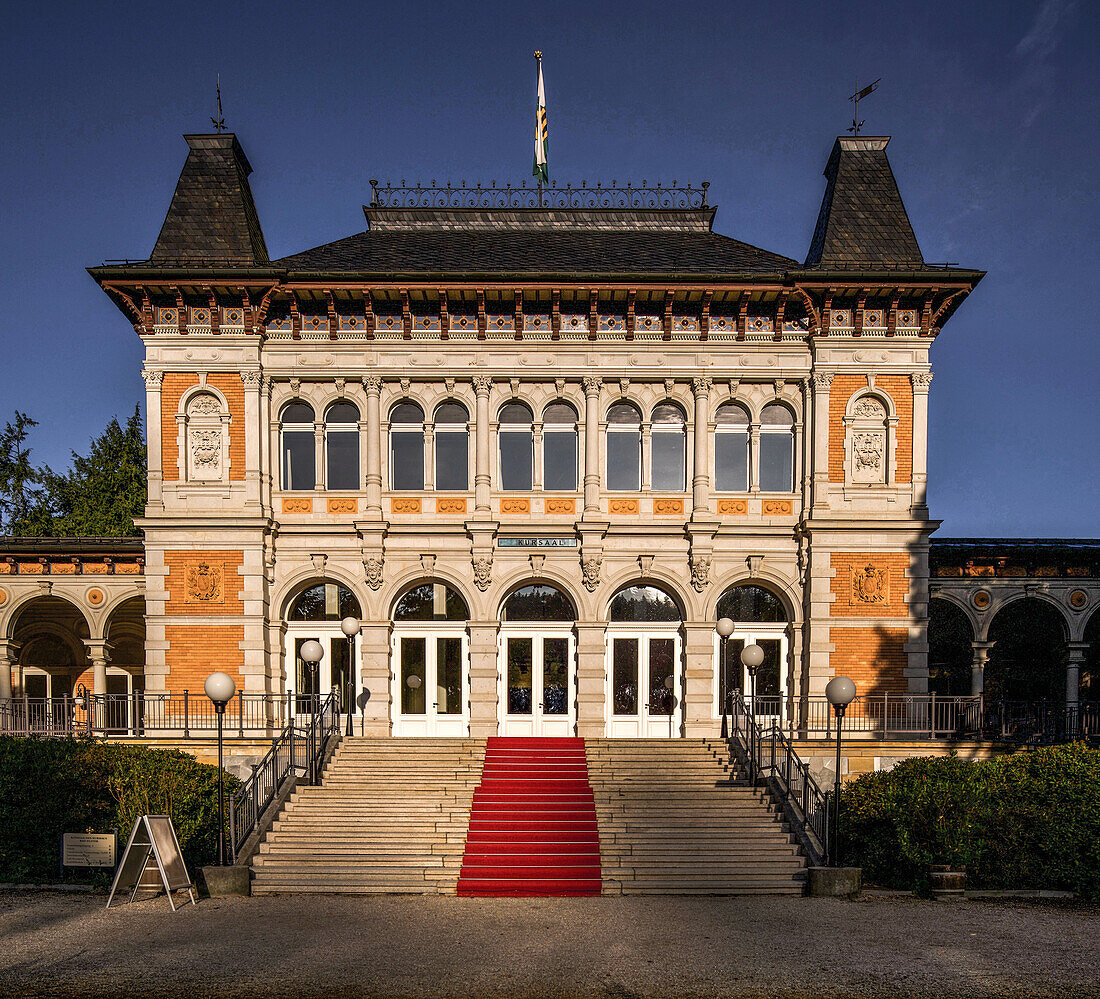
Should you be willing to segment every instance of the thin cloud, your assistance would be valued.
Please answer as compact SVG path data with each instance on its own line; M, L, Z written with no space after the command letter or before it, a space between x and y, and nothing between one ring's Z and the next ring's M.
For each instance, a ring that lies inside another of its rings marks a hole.
M1038 11L1030 28L1015 48L1015 55L1022 57L1032 56L1038 60L1045 60L1054 52L1060 40L1062 24L1075 9L1076 4L1070 0L1047 0Z

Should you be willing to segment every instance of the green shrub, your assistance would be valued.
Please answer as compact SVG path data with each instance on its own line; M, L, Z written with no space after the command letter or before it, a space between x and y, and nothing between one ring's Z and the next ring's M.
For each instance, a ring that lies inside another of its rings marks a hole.
M0 737L0 881L37 882L58 880L60 840L62 832L119 830L121 850L137 816L144 814L170 814L189 870L212 861L216 854L217 828L217 770L178 750L156 750L138 746L115 745L89 739L49 739ZM226 798L240 785L236 778L226 774Z
M1047 888L1071 890L1091 898L1100 897L1100 752L1079 744L1039 749L986 761L924 757L903 761L891 770L865 775L845 785L840 802L843 862L862 867L867 881L892 887L925 890L928 865L966 866L969 886L977 888Z

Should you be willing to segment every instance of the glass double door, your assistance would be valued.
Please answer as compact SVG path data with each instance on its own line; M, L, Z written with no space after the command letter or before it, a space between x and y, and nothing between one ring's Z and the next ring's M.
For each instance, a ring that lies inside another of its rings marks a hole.
M575 734L576 716L574 639L570 631L530 631L515 632L504 630L500 639L501 687L499 694L501 734L515 736L570 736Z
M287 685L293 712L297 715L308 715L323 703L330 692L337 691L340 713L348 713L349 673L352 657L358 658L358 636L354 641L354 650L349 648L349 640L338 630L324 630L314 627L308 630L300 627L288 632L286 639ZM305 661L300 654L307 641L319 641L323 650L322 658L315 666ZM356 692L360 689L357 681Z
M766 631L758 628L754 630L737 630L728 640L724 663L721 639L717 646L718 668L715 672L718 688L716 692L716 718L721 716L723 695L727 698L727 710L732 709L733 691L740 690L746 705L762 721L769 724L771 720L785 722L787 715L787 692L784 685L787 668L788 640L784 631ZM759 646L764 654L763 662L756 672L756 703L752 703L752 684L741 659L741 653L745 647L752 644Z
M391 683L394 714L393 735L398 736L428 736L461 737L469 734L469 700L467 694L467 649L465 633L420 632L396 632L393 639Z
M612 737L674 738L680 735L682 712L681 706L682 688L681 643L679 633L666 633L642 634L609 634L607 676L608 688L608 734Z

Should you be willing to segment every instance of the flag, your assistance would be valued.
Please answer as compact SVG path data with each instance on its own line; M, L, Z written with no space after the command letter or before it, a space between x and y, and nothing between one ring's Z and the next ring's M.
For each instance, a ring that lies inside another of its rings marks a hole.
M533 175L538 178L539 183L549 184L548 163L547 116L545 102L545 95L541 61L541 52L536 52L535 56L538 64L537 105L534 140L534 152Z

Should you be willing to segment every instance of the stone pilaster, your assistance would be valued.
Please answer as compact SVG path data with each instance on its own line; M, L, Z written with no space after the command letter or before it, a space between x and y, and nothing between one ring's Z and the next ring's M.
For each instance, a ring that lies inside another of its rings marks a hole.
M578 622L576 626L577 635L576 658L578 703L577 708L577 734L582 737L599 738L606 734L606 624L602 622Z
M485 738L498 734L498 643L499 621L486 622L469 622L470 735L475 738Z
M163 371L144 369L142 373L146 385L147 397L147 453L148 483L147 504L152 507L163 508L162 493L163 472L162 433L162 406L161 389L163 378Z
M263 429L266 425L262 419L261 393L264 379L262 373L257 370L248 370L240 372L244 388L245 450L245 468L246 502L259 505L261 501L260 479L263 462L261 453L262 443L265 436Z
M822 371L815 371L811 378L813 394L813 415L807 432L811 433L813 438L812 481L812 504L815 509L828 510L829 464L829 441L831 430L829 423L829 395L835 373Z
M17 659L21 646L17 643L5 639L0 641L0 700L9 699L13 696L12 669Z
M1080 671L1084 663L1090 643L1086 642L1071 642L1067 644L1066 697L1066 708L1076 708L1080 699Z
M715 710L713 688L715 669L714 645L715 623L707 621L684 624L685 648L684 661L685 679L678 696L683 698L683 735L689 738L715 735Z
M394 707L391 702L390 663L391 649L391 626L389 622L369 622L363 621L360 636L360 653L359 672L356 685L358 691L366 690L371 693L364 712L360 712L364 734L372 736L386 736L390 734Z
M912 516L917 519L926 520L929 516L927 501L927 445L928 405L930 384L933 376L931 372L913 373L910 377L913 393L912 462L912 487L913 493Z

